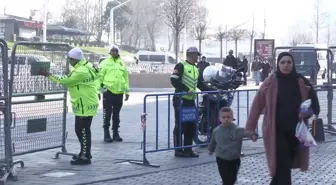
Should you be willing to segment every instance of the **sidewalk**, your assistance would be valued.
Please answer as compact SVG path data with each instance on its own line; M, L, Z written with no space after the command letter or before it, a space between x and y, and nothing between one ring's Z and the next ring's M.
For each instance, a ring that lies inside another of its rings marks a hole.
M141 185L153 184L168 185L182 185L186 184L211 185L221 185L221 180L217 170L217 166L215 162L211 162L203 164L195 166L183 167L176 169L127 178L120 179L92 184L93 185L128 185L132 184ZM311 151L310 170L306 172L301 172L298 170L293 170L292 177L293 185L336 185L336 179L334 170L336 166L335 159L336 155L334 152L336 148L335 143L326 143ZM271 182L269 177L264 154L258 154L250 156L243 157L241 167L239 172L237 185L267 185Z
M121 118L121 130L120 134L124 138L124 142L107 144L102 142L103 131L101 122L102 118L101 112L93 121L92 128L92 134L93 138L92 149L93 160L91 166L71 166L69 163L71 156L60 156L60 159L52 159L59 150L53 150L24 155L17 158L23 159L25 166L24 168L16 168L19 181L15 182L8 181L8 185L45 185L47 181L47 185L69 185L90 184L90 182L97 182L112 179L125 178L125 176L129 176L157 172L164 170L174 169L192 165L196 165L213 161L214 157L209 157L206 149L199 150L200 158L186 159L175 158L172 151L166 152L160 152L146 155L149 162L153 164L160 164L161 168L153 168L125 163L120 163L116 164L116 159L142 159L142 153L141 144L143 136L139 115L142 113L143 106L141 102L140 104L125 105L122 111ZM167 124L166 111L162 111L164 106L163 102L158 105L162 107L159 114L160 120L159 127L158 148L167 148L168 135ZM79 149L79 145L74 132L74 118L70 113L67 120L68 131L67 148L70 153L78 153ZM147 121L147 149L153 149L155 146L155 117L153 108L147 109L151 115ZM244 152L247 154L259 152L263 152L262 143L257 144L246 142L244 144ZM170 132L170 145L172 145L172 135ZM173 123L169 131L172 132Z

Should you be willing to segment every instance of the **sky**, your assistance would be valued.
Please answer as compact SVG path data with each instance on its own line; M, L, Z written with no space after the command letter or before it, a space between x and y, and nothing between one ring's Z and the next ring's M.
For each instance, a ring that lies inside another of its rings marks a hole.
M232 27L247 22L240 28L251 29L254 15L255 21L255 29L258 33L263 31L263 27L264 11L266 18L266 38L276 39L276 45L287 45L290 37L296 29L299 32L308 32L312 34L314 33L311 27L313 16L315 0L229 0L199 0L202 4L206 6L209 12L208 21L209 19L209 32L213 32L220 25ZM31 9L42 9L45 0L1 0L0 7L0 14L3 14L4 7L6 7L6 13L21 16L28 17ZM321 4L321 11L329 13L329 19L325 21L332 23L336 23L336 11L333 12L331 8L336 7L336 0L320 0ZM62 7L65 3L66 0L49 0L49 9L54 17L58 15L62 12ZM326 28L325 30L321 30L320 39L320 43L325 41ZM245 46L245 42L239 44L246 50ZM37 12L36 14L37 18L41 13ZM194 44L194 41L187 41Z

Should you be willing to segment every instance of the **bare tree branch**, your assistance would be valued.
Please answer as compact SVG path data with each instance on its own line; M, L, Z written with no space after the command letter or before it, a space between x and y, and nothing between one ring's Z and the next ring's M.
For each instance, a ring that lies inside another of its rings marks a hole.
M313 12L313 16L312 29L314 30L315 34L315 41L318 45L319 41L319 31L327 26L327 20L329 16L327 12L324 12L321 10L322 0L315 0L315 2Z
M247 38L246 35L248 31L245 29L235 29L231 31L230 34L231 39L234 41L235 45L235 53L236 57L238 56L237 53L238 53L237 49L238 51L238 41L239 41L243 40Z

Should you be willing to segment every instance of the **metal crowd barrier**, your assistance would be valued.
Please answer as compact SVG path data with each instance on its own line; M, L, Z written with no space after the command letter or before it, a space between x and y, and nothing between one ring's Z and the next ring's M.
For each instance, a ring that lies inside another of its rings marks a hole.
M67 134L66 127L67 105L67 89L50 81L45 77L39 76L39 72L40 68L30 66L50 65L50 71L54 74L64 75L69 73L69 66L66 59L67 53L71 48L68 44L46 43L41 43L19 42L14 44L12 51L11 57L8 57L8 52L6 42L0 39L2 70L0 85L1 94L0 95L0 128L4 128L0 132L0 166L4 175L0 180L3 185L9 176L17 181L17 175L15 171L14 164L20 164L23 168L25 163L21 160L14 161L13 157L25 154L60 148L61 152L56 152L56 159L60 154L73 156L77 154L68 153L66 149L66 142Z
M208 135L204 143L198 141L199 127L198 123L200 119L199 116L200 111L199 110L203 108L201 103L199 95L206 94L205 100L209 106L209 95L218 95L219 91L210 91L206 92L199 92L195 93L196 97L195 104L197 105L193 108L189 107L185 108L180 107L179 133L181 133L182 125L184 121L192 122L196 122L194 144L190 146L184 146L174 147L172 139L173 139L173 131L175 124L174 112L172 111L173 104L172 97L177 96L181 97L187 93L147 94L144 98L143 114L141 116L141 122L143 130L142 155L142 160L122 159L117 159L118 163L123 162L153 167L160 167L159 165L151 164L147 158L147 154L152 153L167 151L178 149L183 149L193 147L200 147L208 145L210 137L209 132L211 128L208 125L207 130ZM222 94L233 97L233 101L228 103L233 111L236 124L244 127L250 110L249 109L257 90L237 90L235 91L224 91L220 93ZM206 121L209 123L215 123L214 129L219 123L219 119L212 120L213 114L217 114L219 111L219 101L216 101L216 109L214 113L208 105L206 111ZM155 98L155 107L149 107L148 99L150 98ZM160 101L160 98L168 98L168 101ZM164 113L164 115L160 115L159 112ZM166 144L161 148L162 143ZM262 137L262 134L258 135ZM179 143L182 143L180 139ZM211 118L208 116L211 115Z

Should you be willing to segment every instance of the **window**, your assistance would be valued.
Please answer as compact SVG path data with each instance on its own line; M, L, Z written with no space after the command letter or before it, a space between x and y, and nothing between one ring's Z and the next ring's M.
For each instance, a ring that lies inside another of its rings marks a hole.
M165 62L165 56L163 55L150 55L149 57L149 61L154 62Z
M34 62L37 62L36 59L32 58L34 57L29 57L27 63L28 61L28 65L29 65Z
M148 61L149 60L149 56L147 55L139 55L139 61Z
M168 62L174 64L176 64L176 61L173 57L169 56L168 58Z

